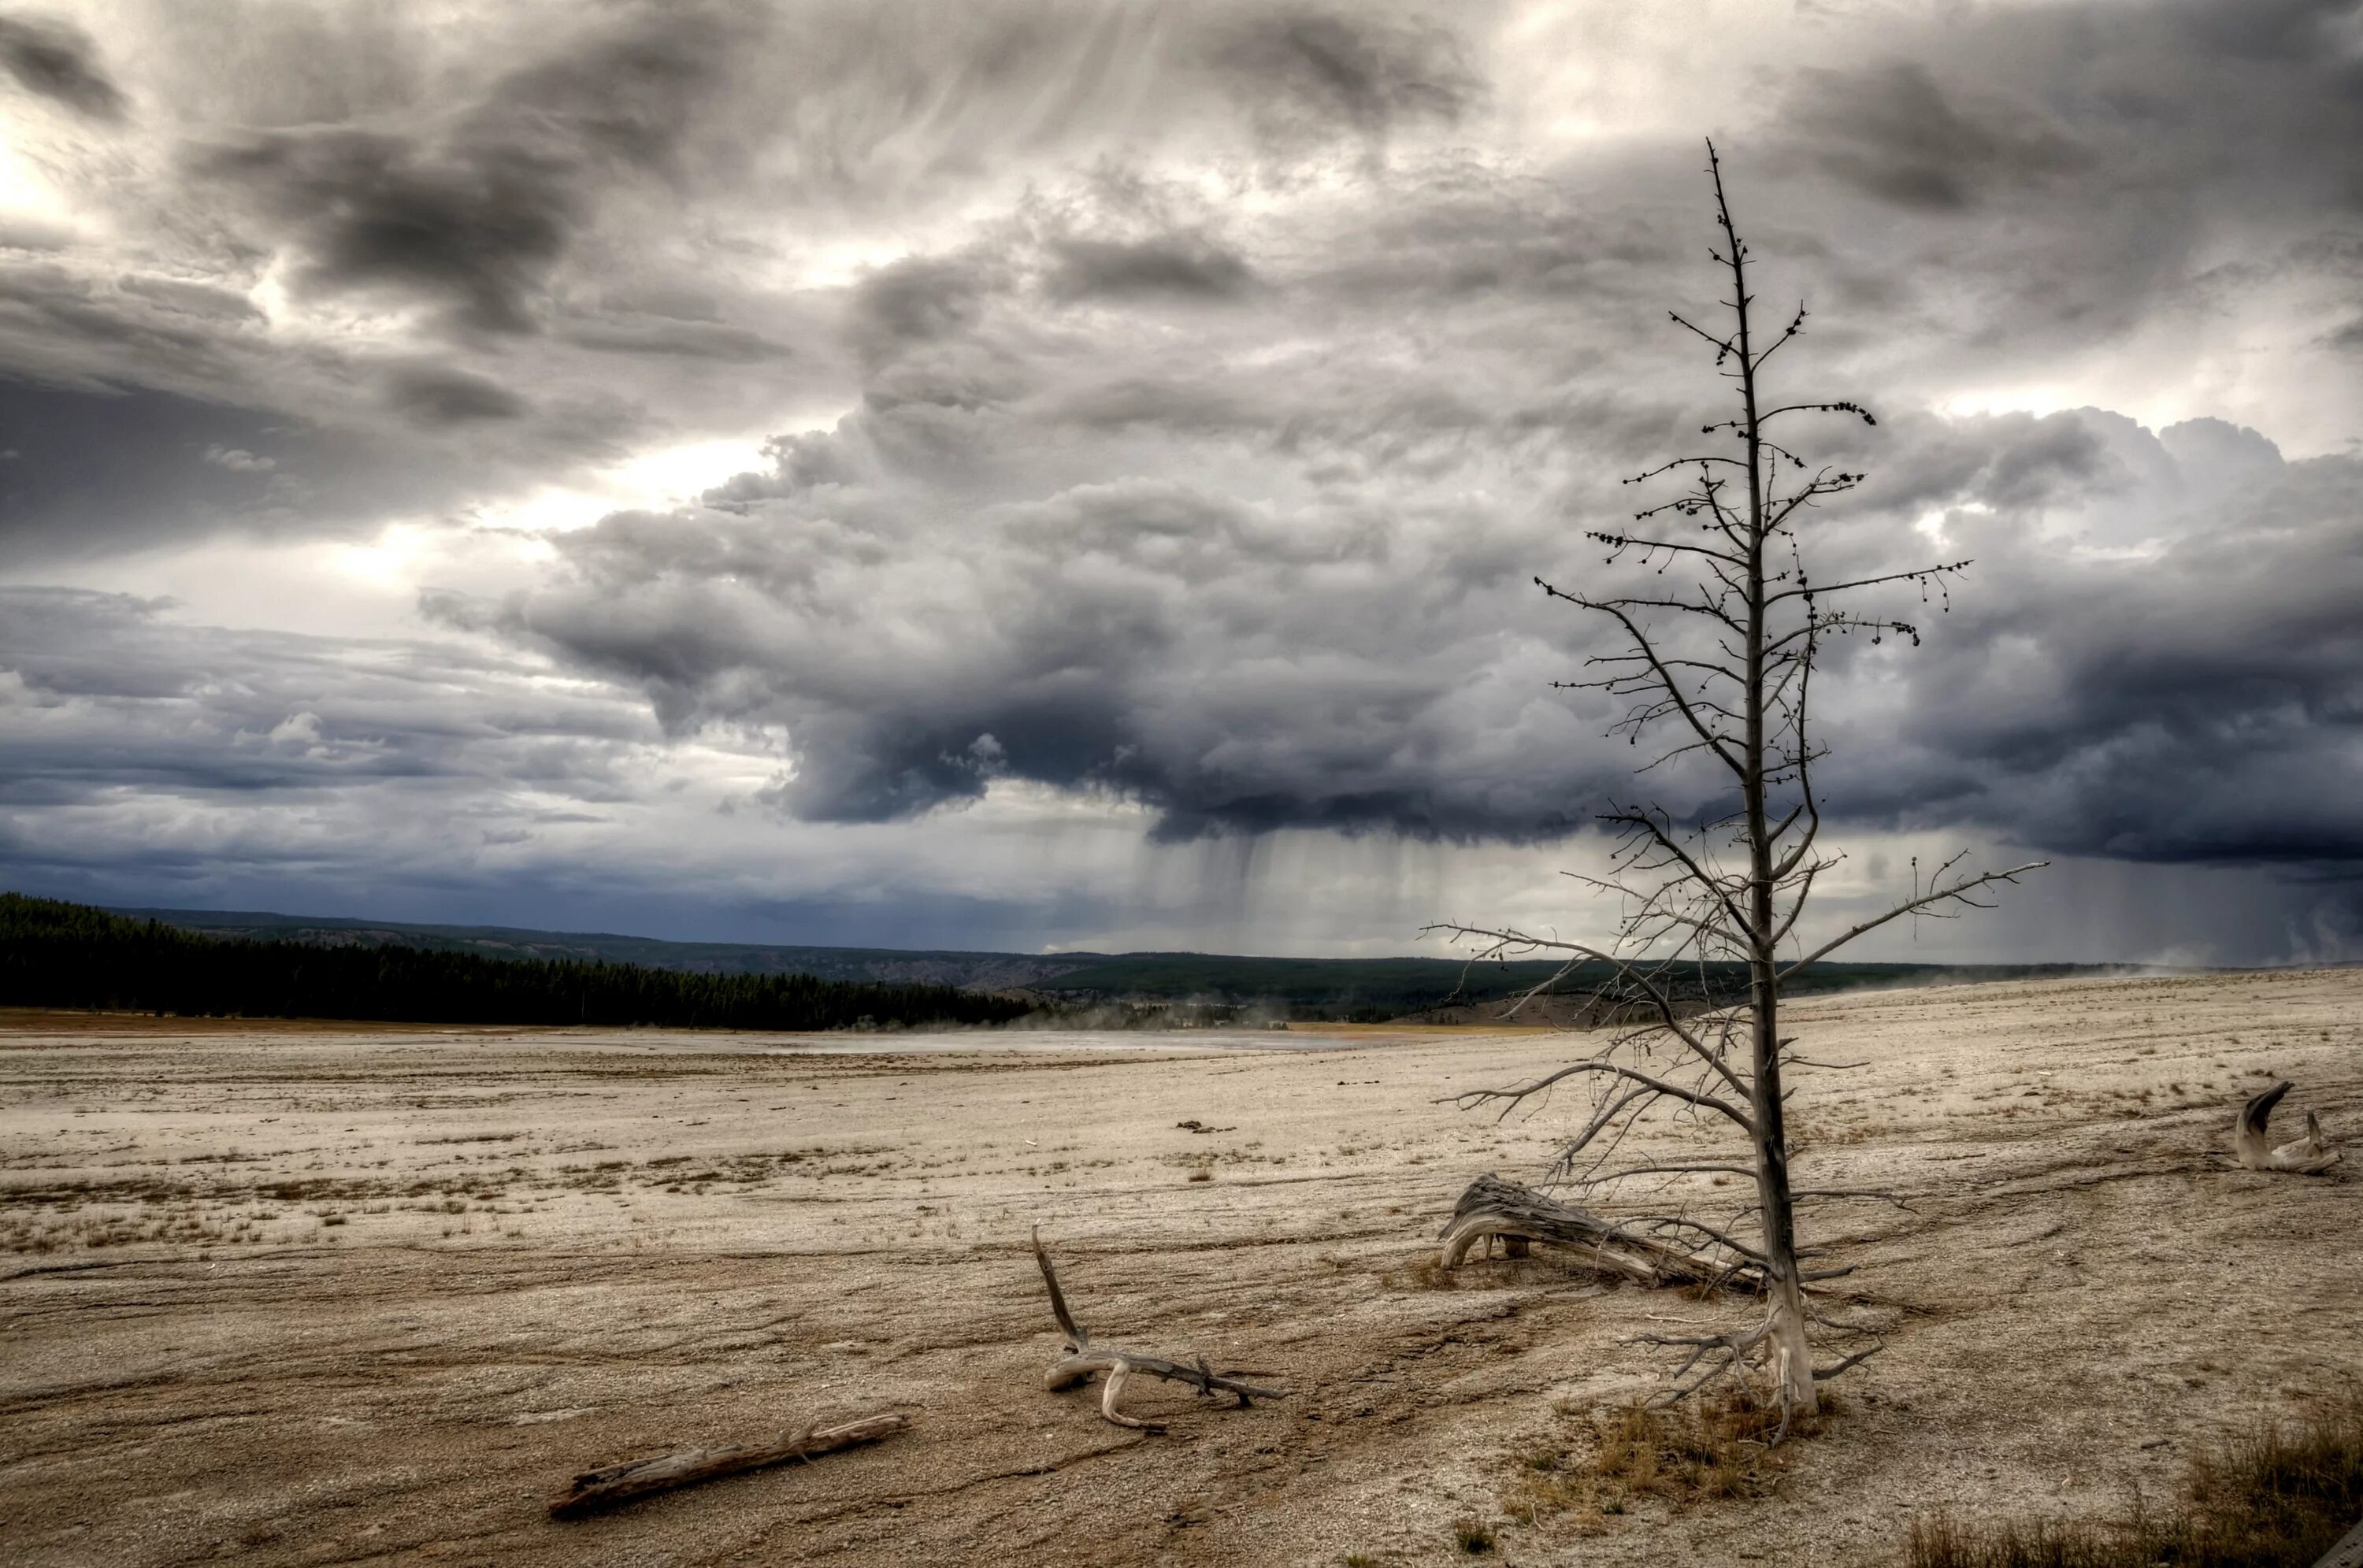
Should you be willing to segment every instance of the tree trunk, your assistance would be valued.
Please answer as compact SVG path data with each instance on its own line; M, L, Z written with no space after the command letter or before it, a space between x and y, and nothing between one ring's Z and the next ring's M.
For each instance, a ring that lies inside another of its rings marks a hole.
M1757 1165L1769 1309L1768 1331L1776 1397L1787 1415L1812 1414L1819 1408L1806 1333L1806 1321L1796 1251L1792 1186L1789 1175L1777 1029L1777 977L1769 963L1758 966L1758 1007L1756 1018L1754 1110L1758 1131Z
M1753 1021L1754 1093L1752 1109L1757 1129L1756 1156L1769 1301L1768 1339L1775 1397L1787 1415L1812 1414L1820 1408L1811 1360L1795 1238L1793 1201L1789 1170L1778 1027L1778 975L1769 957L1760 957L1754 966L1757 1006Z
M1796 1255L1781 1080L1774 853L1768 804L1766 627L1768 591L1765 550L1769 539L1763 469L1764 452L1752 347L1745 249L1730 222L1717 172L1717 195L1734 277L1737 355L1743 401L1749 527L1747 566L1747 646L1743 787L1746 835L1750 865L1747 910L1752 1012L1753 1116L1770 1313L1767 1326L1775 1397L1787 1417L1818 1410Z

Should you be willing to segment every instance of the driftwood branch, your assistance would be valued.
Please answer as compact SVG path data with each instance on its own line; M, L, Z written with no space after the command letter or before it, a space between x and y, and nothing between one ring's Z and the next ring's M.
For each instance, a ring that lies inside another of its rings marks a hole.
M2343 1158L2340 1152L2326 1145L2315 1112L2306 1112L2306 1137L2273 1148L2269 1143L2268 1127L2273 1110L2293 1086L2286 1080L2247 1101L2235 1130L2235 1157L2238 1165L2250 1170L2320 1174Z
M1109 1374L1102 1397L1102 1415L1114 1424L1153 1433L1164 1430L1162 1426L1123 1415L1118 1403L1130 1376L1136 1373L1191 1385L1202 1397L1219 1392L1235 1395L1241 1408L1249 1408L1254 1397L1277 1398L1289 1397L1285 1388L1261 1386L1240 1381L1244 1372L1215 1373L1202 1357L1193 1364L1093 1344L1088 1332L1072 1316L1037 1231L1032 1238L1033 1250L1048 1291L1053 1314L1065 1338L1068 1353L1046 1373L1045 1387L1054 1392L1085 1384L1098 1371Z
M678 1489L723 1476L815 1456L881 1440L906 1429L909 1418L902 1413L886 1413L828 1428L798 1430L778 1442L693 1450L622 1462L578 1474L565 1491L549 1500L548 1508L552 1517L574 1518L650 1495Z
M1735 1254L1728 1262L1696 1253L1647 1233L1650 1221L1622 1223L1487 1174L1470 1184L1440 1234L1440 1266L1457 1268L1475 1243L1497 1235L1514 1243L1540 1242L1577 1251L1592 1267L1648 1286L1704 1285L1752 1292L1761 1287L1761 1267L1755 1254L1709 1231L1705 1232ZM1659 1222L1687 1230L1706 1231L1687 1221Z

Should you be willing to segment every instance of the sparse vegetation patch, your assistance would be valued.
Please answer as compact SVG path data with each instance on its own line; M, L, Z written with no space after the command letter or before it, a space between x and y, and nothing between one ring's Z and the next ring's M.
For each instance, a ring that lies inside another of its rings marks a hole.
M1781 1425L1780 1409L1743 1386L1733 1385L1714 1397L1701 1397L1674 1405L1639 1401L1584 1414L1566 1441L1538 1446L1520 1455L1517 1473L1501 1496L1505 1512L1535 1525L1565 1518L1579 1529L1599 1529L1611 1517L1630 1514L1646 1503L1677 1514L1705 1503L1760 1498L1775 1493L1796 1452L1775 1441ZM1820 1429L1824 1415L1794 1417L1788 1425L1788 1436L1806 1435ZM1823 1411L1834 1410L1837 1401L1825 1396Z
M1944 1512L1914 1523L1905 1561L1911 1568L2311 1568L2363 1515L2363 1391L2351 1390L2291 1422L2258 1422L2225 1438L2193 1460L2180 1499L2154 1511L2137 1496L2109 1517L1978 1522Z

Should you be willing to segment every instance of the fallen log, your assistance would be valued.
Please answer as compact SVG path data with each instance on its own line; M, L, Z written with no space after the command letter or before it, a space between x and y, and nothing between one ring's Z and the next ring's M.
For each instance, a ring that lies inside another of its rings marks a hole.
M718 1477L815 1456L881 1440L908 1427L907 1415L886 1413L828 1428L798 1430L778 1442L693 1450L617 1463L577 1474L565 1491L549 1500L548 1510L555 1518L580 1517L649 1495L682 1488Z
M1591 1267L1650 1286L1703 1285L1750 1292L1760 1288L1763 1270L1745 1249L1703 1226L1681 1220L1643 1221L1656 1228L1687 1229L1704 1238L1713 1252L1699 1253L1636 1228L1487 1174L1470 1183L1440 1233L1439 1265L1448 1270L1457 1268L1475 1243L1498 1235L1505 1239L1514 1256L1523 1253L1518 1242L1544 1242L1579 1252Z
M1163 1432L1163 1426L1126 1416L1118 1408L1122 1391L1134 1373L1192 1385L1202 1397L1219 1391L1235 1395L1241 1408L1250 1408L1253 1397L1286 1398L1289 1389L1259 1386L1238 1380L1247 1374L1212 1372L1202 1356L1193 1365L1161 1357L1092 1344L1088 1331L1075 1320L1066 1302L1048 1253L1036 1231L1032 1247L1048 1292L1053 1315L1065 1336L1068 1353L1051 1366L1045 1377L1045 1387L1053 1392L1086 1384L1098 1371L1108 1373L1101 1407L1102 1417L1117 1425L1151 1433Z
M2235 1129L2235 1157L2238 1165L2250 1170L2288 1172L2297 1174L2320 1174L2341 1159L2341 1153L2325 1144L2315 1112L2306 1112L2307 1136L2274 1148L2269 1143L2268 1126L2273 1110L2293 1086L2287 1080L2247 1101Z

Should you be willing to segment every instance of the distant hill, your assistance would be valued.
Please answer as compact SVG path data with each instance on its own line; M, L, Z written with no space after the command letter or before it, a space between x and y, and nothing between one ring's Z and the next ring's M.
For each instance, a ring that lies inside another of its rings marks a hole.
M1098 1003L1204 1004L1217 1013L1237 1009L1277 1017L1378 1021L1453 1008L1453 1019L1472 1019L1467 1004L1495 1001L1549 978L1559 966L1543 960L1469 967L1458 959L1417 956L1327 959L1174 953L1019 955L1007 953L682 942L614 933L382 922L249 911L123 909L115 912L210 935L332 947L396 945L494 958L631 965L713 975L800 975L850 983L950 986L973 992L1028 992L1054 1009L1077 1009ZM1810 971L1798 988L1822 990L2096 973L2113 966L1833 964ZM1718 988L1745 982L1738 966L1710 966L1705 983ZM1605 980L1606 971L1590 967L1570 978L1571 989L1584 990Z
M607 933L576 933L492 926L402 922L269 912L118 907L111 912L210 935L336 946L399 945L493 957L618 963L710 974L799 974L834 980L952 985L970 989L993 990L1033 986L1105 957L1101 955L1030 955L971 952L681 942Z
M848 982L797 973L694 972L594 957L490 955L396 941L307 941L232 929L203 931L56 900L0 892L0 1004L212 1016L317 1018L421 1022L660 1025L692 1028L799 1031L1006 1023L1033 1010L1030 998L925 983Z

